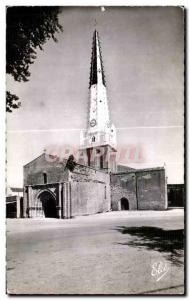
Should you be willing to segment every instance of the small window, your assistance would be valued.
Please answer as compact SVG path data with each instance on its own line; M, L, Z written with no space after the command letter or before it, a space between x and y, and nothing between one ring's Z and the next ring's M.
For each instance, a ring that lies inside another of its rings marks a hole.
M44 184L47 184L47 173L44 172L43 174L43 178Z
M93 135L92 140L92 142L95 142L95 137Z

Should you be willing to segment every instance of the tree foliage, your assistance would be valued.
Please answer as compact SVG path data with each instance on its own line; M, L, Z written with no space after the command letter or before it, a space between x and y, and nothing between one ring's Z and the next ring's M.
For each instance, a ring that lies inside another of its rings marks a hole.
M62 31L62 27L59 23L58 14L61 8L53 6L34 6L32 7L18 6L16 7L8 7L6 17L7 21L6 34L6 73L12 75L15 80L19 82L25 82L29 80L30 74L29 68L31 64L33 64L37 56L36 50L39 49L43 50L43 46L48 40L52 38L56 43L57 41L55 34L58 32ZM17 108L20 106L18 102L14 102L19 100L18 99L17 95L13 95L9 92L7 92L7 111L11 112L13 108Z
M18 96L15 95L10 93L8 90L6 93L6 111L8 112L12 112L12 108L13 109L19 108L21 104L19 104L21 103L17 101L19 100Z
M76 163L75 159L73 155L70 155L68 159L66 164L66 168L70 170L72 172L74 169L76 165Z

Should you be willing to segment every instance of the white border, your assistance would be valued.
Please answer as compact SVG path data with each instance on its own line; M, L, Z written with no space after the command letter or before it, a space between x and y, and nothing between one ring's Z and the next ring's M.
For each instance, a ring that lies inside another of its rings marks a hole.
M0 72L1 76L0 93L1 104L0 111L0 144L1 148L0 163L1 168L0 175L0 192L1 197L0 220L0 242L1 246L0 257L0 268L1 272L0 277L0 299L7 299L8 295L5 295L5 228L5 163L5 105L4 101L5 97L5 7L13 5L47 5L70 6L136 6L183 6L187 9L186 14L188 14L190 0L180 0L176 1L172 0L168 1L164 0L157 1L129 0L128 1L124 0L113 1L107 0L102 1L98 0L85 1L77 0L79 1L67 0L48 1L46 0L30 0L26 2L25 0L20 1L18 0L8 0L10 1L1 0L0 5L0 51L1 56L0 63ZM189 32L187 32L187 49L189 49ZM187 170L187 187L189 182L189 170ZM187 114L189 117L189 105L187 108ZM189 144L187 144L187 154L189 151ZM189 140L189 129L187 135L187 140ZM186 30L190 30L188 24L185 25L187 26ZM17 298L24 299L28 297L18 297ZM187 82L187 91L189 86L189 82ZM188 278L187 287L189 286L189 280ZM63 297L68 299L72 297L70 297ZM187 196L189 200L189 192ZM187 247L189 250L189 242ZM56 299L58 297L50 297ZM37 296L36 298L41 298Z

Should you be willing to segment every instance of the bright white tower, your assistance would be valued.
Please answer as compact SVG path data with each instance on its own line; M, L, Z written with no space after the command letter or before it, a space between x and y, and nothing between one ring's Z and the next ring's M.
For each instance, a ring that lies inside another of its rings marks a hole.
M115 126L111 123L109 113L105 78L102 59L101 49L98 32L95 29L93 37L92 49L91 66L90 74L89 93L89 110L87 128L86 132L81 132L81 137L80 142L81 150L86 150L88 158L88 165L96 168L103 169L110 171L116 171L116 165L112 154L112 159L109 158L111 153L116 152L116 131ZM102 155L100 155L99 160L96 157L96 161L90 161L90 155L95 148L97 151L101 150Z

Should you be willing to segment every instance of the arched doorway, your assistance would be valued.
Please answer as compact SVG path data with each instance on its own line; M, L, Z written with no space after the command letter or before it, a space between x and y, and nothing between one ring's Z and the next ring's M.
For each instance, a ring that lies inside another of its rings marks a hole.
M43 191L38 197L42 204L42 209L43 207L44 214L46 218L57 218L58 216L57 212L56 205L55 197L48 191Z
M121 198L120 202L121 204L121 210L129 210L129 203L127 199L128 198L123 198L125 197Z

